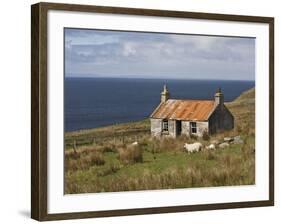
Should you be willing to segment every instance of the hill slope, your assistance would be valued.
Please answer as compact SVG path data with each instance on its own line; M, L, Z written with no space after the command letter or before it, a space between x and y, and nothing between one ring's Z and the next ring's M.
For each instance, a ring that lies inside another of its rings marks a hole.
M254 132L255 126L255 88L250 89L244 92L238 97L233 101L229 103L226 103L226 105L232 113L234 116L236 129L240 130L241 129L247 132Z

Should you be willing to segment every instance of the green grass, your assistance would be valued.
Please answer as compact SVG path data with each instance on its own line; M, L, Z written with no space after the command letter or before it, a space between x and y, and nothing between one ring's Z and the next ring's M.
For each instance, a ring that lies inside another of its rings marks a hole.
M153 153L146 150L143 151L143 162L126 165L119 161L116 152L104 152L105 165L99 166L91 166L86 169L74 171L68 171L66 174L66 193L75 193L136 190L193 187L235 185L250 184L254 184L254 153L252 145L253 137L252 135L244 145L232 145L227 149L212 151L204 151L192 154L188 154L183 151L177 150L165 150L157 153ZM243 148L247 147L245 153ZM172 141L177 142L177 140L170 140Z
M217 134L211 137L209 141L189 139L185 137L181 137L176 139L153 139L150 135L150 124L148 120L94 129L65 133L65 193L106 192L179 188L216 186L247 185L255 183L255 147L254 122L255 118L254 113L254 90L250 90L243 94L233 102L227 104L227 106L235 116L235 130ZM230 145L228 149L219 149L215 151L203 151L192 154L188 154L182 150L185 142L201 141L205 146L214 139L219 140L226 136L234 136L240 134L245 144ZM142 154L142 160L135 161L127 163L120 159L123 150L136 150L129 146L133 141L138 141L137 152ZM75 151L73 145L76 145Z

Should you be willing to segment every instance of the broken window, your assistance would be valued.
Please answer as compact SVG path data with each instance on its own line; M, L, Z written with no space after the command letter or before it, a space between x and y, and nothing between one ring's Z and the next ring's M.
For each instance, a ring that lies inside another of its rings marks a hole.
M164 131L168 132L168 120L163 120L162 127L162 131L163 131L166 132Z
M193 134L197 133L197 126L196 122L190 122L191 130L192 135Z

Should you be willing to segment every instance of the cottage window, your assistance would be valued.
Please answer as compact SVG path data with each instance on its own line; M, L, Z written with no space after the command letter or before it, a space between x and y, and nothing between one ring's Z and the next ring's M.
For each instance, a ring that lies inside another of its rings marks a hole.
M193 134L197 133L197 123L195 122L190 122L191 130L192 135Z
M162 127L162 131L167 132L168 132L168 120L163 120Z

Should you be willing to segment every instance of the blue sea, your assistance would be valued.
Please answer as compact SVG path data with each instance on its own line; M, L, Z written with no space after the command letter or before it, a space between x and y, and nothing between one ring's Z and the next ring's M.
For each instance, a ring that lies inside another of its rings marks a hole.
M65 131L70 131L100 127L115 124L141 120L149 116L160 101L160 93L163 89L163 85L167 84L171 97L175 99L212 99L217 88L221 87L226 101L232 101L244 91L256 86L254 81L236 81L214 80L172 80L150 79L107 78L65 78L64 95Z

